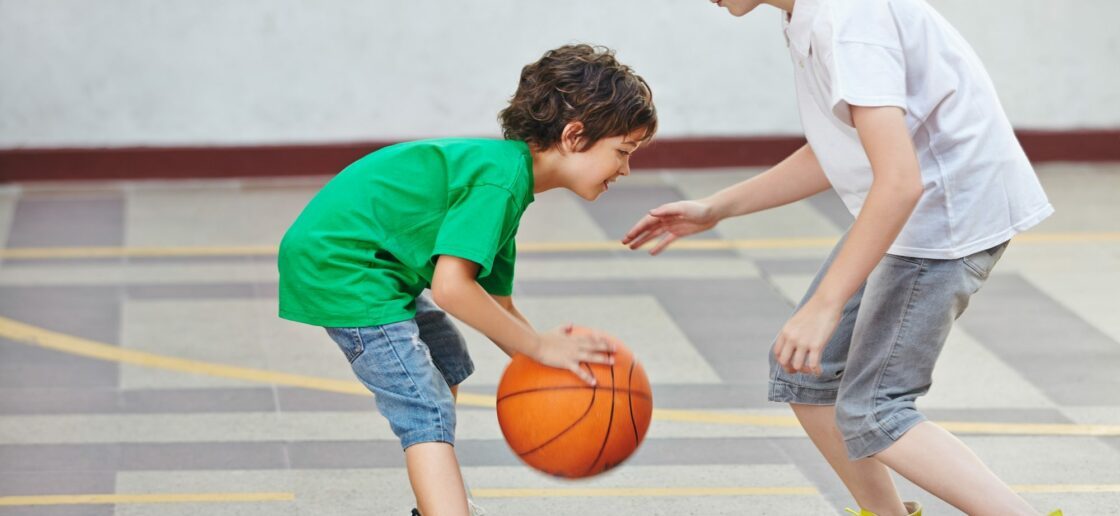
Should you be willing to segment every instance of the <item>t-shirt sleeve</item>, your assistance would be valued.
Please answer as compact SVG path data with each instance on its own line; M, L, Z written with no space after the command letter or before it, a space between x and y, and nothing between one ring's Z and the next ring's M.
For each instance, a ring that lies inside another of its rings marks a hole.
M516 254L516 239L512 235L495 256L490 274L478 279L478 283L490 294L496 296L511 296L513 291L514 269Z
M895 106L907 111L906 65L903 48L897 27L886 2L880 2L874 12L861 12L839 21L833 46L831 62L833 86L831 104L833 114L846 125L853 126L850 110L851 105L868 107Z
M508 246L520 216L520 211L512 194L504 188L490 185L477 185L455 193L437 235L431 256L433 260L440 255L456 256L478 264L480 268L478 276L481 285L495 271L495 263L502 269L505 259L512 261L512 257L503 256L503 252L514 252L513 248ZM508 275L512 282L512 271Z

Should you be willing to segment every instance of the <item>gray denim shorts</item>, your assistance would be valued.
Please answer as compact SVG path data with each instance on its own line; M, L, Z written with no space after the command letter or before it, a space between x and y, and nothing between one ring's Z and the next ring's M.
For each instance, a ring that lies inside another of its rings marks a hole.
M328 334L335 342L349 361L356 376L374 395L379 412L385 417L404 448L423 442L445 442L453 444L456 424L455 401L449 387L459 384L473 372L474 367L463 338L447 315L424 294L416 299L416 315L414 319L371 327L343 328L326 328Z
M838 327L821 354L822 374L786 373L770 350L769 400L796 404L835 405L838 427L844 438L849 457L854 460L871 456L887 448L911 428L925 419L916 409L915 400L929 391L932 381L932 371L953 323L967 307L971 295L980 289L1007 246L1007 242L959 259L944 260L885 255L864 284L845 305ZM843 238L821 268L798 307L812 296L843 243Z

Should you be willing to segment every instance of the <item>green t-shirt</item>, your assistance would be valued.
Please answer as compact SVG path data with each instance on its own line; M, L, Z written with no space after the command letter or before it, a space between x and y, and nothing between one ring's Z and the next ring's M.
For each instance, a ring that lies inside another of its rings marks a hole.
M507 296L512 292L515 256L515 235L525 207L533 201L532 158L527 145L522 141L475 139L439 139L403 143L381 149L351 164L323 187L284 235L279 252L279 315L283 318L325 327L352 327L371 326L407 320L415 316L414 299L431 284L437 255L454 255L479 264L478 282L489 294Z

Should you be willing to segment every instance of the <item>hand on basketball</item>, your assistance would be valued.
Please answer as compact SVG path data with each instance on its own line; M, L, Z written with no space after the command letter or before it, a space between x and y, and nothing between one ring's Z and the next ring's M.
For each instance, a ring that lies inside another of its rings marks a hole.
M653 239L661 238L650 251L650 255L657 255L675 240L679 238L704 231L715 226L719 219L707 203L700 201L679 201L665 204L652 210L637 223L623 238L622 243L635 250Z
M586 335L572 336L572 325L568 324L540 335L535 360L545 365L571 371L582 380L590 385L596 385L595 378L587 368L581 367L581 363L612 364L614 347L606 336L595 332Z
M777 361L787 373L805 373L819 376L822 372L820 361L823 350L839 323L841 310L825 307L811 300L793 315L780 332L773 350Z

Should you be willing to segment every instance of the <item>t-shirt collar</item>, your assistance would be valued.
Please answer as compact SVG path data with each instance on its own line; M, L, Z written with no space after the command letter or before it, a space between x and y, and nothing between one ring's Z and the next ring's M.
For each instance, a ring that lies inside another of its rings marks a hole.
M791 47L802 56L808 56L810 49L810 40L812 25L819 10L820 5L824 0L795 0L792 16L782 16L785 20L785 31L787 39Z

